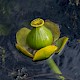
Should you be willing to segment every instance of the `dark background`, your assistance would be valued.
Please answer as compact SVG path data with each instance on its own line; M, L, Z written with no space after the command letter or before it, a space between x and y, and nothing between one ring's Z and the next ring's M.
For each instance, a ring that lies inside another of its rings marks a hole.
M0 80L57 80L56 77L57 75L52 73L46 61L47 60L36 62L31 62L33 61L29 58L20 53L15 47L16 40L15 39L16 32L21 28L25 26L31 29L27 24L32 20L39 17L45 20L48 19L58 24L60 28L61 32L61 37L64 36L68 36L69 38L69 40L64 49L61 53L60 55L54 55L53 58L65 77L66 77L66 80L80 80L80 44L78 40L80 37L80 4L77 5L76 2L78 0L0 0Z

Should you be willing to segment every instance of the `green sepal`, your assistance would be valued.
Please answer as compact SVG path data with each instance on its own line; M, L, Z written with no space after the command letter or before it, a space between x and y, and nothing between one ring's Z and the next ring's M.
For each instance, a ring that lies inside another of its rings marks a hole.
M55 23L49 20L46 20L44 24L44 26L51 30L51 31L53 35L54 42L59 39L60 35L60 29L58 25L58 24Z
M29 57L33 58L33 54L32 54L26 49L18 44L15 45L17 49L23 53L25 55Z
M42 48L36 52L34 56L33 61L42 60L49 58L54 52L55 54L56 49L57 51L57 46L53 45L48 45L50 46L45 46L47 47Z
M58 48L59 49L55 52L57 53L61 52L65 46L69 38L67 37L63 37L59 39L54 43Z
M31 30L25 27L21 28L16 34L16 40L17 44L18 44L25 47L27 46L27 40L26 39L28 34Z

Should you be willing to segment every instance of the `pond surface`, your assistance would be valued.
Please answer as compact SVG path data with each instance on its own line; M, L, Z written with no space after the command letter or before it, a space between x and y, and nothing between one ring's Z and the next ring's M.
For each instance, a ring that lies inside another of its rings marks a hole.
M67 0L34 0L36 1L32 0L0 0L0 80L59 80L55 77L59 75L55 74L54 75L48 65L46 60L37 62L34 62L29 58L25 56L15 48L15 42L16 44L15 36L17 31L21 28L25 26L31 29L30 25L29 27L27 23L34 19L39 17L44 19L44 20L48 19L52 21L57 23L59 25L61 32L61 37L64 36L68 36L69 38L69 40L64 49L61 53L60 55L54 55L53 58L67 80L80 80L80 43L78 40L80 37L80 3L78 6L73 2L71 3Z

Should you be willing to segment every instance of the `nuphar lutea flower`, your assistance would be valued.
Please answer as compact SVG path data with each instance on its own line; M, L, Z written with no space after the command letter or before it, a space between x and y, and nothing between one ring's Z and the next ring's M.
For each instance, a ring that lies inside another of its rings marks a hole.
M39 61L37 60L41 61L40 60L48 59L51 55L55 53L59 54L63 49L68 40L68 37L64 37L60 38L60 31L59 26L55 23L49 20L44 20L46 21L42 20L44 19L39 18L35 19L34 19L31 23L32 28L33 26L32 30L29 29L25 27L21 28L16 34L16 43L17 41L16 46L16 48L22 52L24 54L29 57L33 59L33 61ZM36 52L34 54L29 52L28 48L30 48L34 50L36 50ZM59 68L55 69L59 71L57 72L61 74L61 72L57 69Z

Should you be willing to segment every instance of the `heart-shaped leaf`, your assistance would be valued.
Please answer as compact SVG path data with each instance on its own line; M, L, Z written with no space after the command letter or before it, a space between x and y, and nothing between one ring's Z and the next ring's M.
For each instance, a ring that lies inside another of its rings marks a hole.
M69 38L67 37L63 37L61 38L55 42L55 44L58 48L57 53L61 52L66 44Z
M28 50L18 44L16 44L16 48L19 50L25 55L29 57L33 58L33 55L29 52L28 51Z
M25 47L27 46L27 40L26 39L28 34L31 30L25 27L23 28L21 28L16 34L16 38L17 44L18 44Z
M60 36L60 31L59 26L55 23L49 20L46 20L44 24L46 27L52 31L54 41L55 43L56 39L57 41Z
M53 45L49 45L51 46L47 46L43 48L42 48L36 52L34 56L33 61L46 59L50 57L57 49L57 46Z

